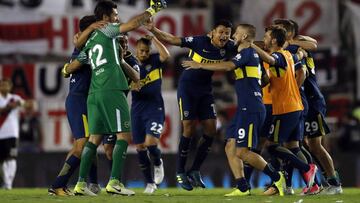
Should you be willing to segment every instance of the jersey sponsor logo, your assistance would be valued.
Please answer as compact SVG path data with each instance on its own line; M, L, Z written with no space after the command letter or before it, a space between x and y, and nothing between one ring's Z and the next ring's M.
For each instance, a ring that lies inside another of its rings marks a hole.
M262 97L262 94L259 92L254 92L254 95L257 96Z
M104 68L101 68L95 72L95 74L96 76L104 72Z
M148 73L151 69L152 67L152 66L150 64L145 67L145 68Z

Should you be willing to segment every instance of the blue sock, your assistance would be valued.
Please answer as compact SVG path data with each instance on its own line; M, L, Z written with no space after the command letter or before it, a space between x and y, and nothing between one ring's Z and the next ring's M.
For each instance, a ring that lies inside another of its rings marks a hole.
M268 147L268 150L271 155L281 159L282 160L290 162L290 164L294 167L298 169L302 172L306 172L310 170L310 166L308 164L301 160L288 149L284 147L277 145L272 145Z
M98 160L96 159L98 159L97 154L94 158L94 159L90 168L89 177L89 183L99 184L98 183L98 179L97 168L97 164Z
M192 166L190 170L191 171L199 171L202 164L206 158L208 154L211 150L211 146L213 142L213 137L205 135L203 135L202 138L200 138L197 148L197 152Z
M248 185L247 181L243 176L242 178L236 179L237 188L242 192L244 192L250 189L249 185Z
M157 166L161 165L161 152L157 145L152 145L147 147L150 154L152 156L154 165Z
M185 167L189 150L189 146L190 144L191 138L186 138L188 137L181 136L178 148L177 161L177 173L185 173Z
M80 159L77 157L73 155L71 155L65 162L63 167L60 172L55 181L52 185L52 188L61 188L66 187L67 184L70 178L74 172L78 167L80 163Z
M151 166L150 159L148 155L148 151L146 150L140 150L142 151L137 151L139 161L139 165L142 172L145 178L147 184L148 183L154 183L151 171Z
M270 177L273 182L278 181L280 178L280 174L269 164L267 164L263 170L263 174L264 173Z

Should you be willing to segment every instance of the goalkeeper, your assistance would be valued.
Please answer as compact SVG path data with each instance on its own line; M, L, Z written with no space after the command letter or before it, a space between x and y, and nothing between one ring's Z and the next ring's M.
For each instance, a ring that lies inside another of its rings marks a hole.
M116 38L122 33L136 29L151 18L154 14L166 6L166 1L154 1L152 0L148 9L143 13L134 17L127 22L122 24L117 24L118 20L117 5L110 1L102 1L97 4L94 13L98 21L103 20L110 23L103 28L94 31L89 38L77 59L73 61L70 65L64 67L63 71L64 75L70 74L78 69L84 63L89 59L92 67L92 74L91 81L87 103L89 119L89 128L90 138L82 153L80 167L79 178L74 190L75 194L96 196L86 186L86 178L90 168L93 159L96 153L97 146L102 142L102 134L116 134L117 139L113 153L113 164L110 179L106 187L107 192L112 194L129 195L135 195L133 191L126 189L120 181L121 173L124 166L128 143L131 141L129 108L125 96L124 91L128 91L128 85L121 67L123 60L119 55L119 48ZM81 35L78 39L82 39Z

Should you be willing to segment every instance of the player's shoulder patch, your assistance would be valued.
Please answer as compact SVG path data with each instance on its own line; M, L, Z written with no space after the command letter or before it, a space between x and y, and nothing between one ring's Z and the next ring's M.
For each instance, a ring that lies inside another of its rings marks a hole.
M239 61L241 59L242 55L239 53L235 56L235 60Z

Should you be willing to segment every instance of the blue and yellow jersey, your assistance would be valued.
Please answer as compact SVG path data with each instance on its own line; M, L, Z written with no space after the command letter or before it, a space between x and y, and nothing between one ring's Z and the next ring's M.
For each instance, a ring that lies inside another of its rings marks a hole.
M296 82L295 75L295 68L294 64L298 62L298 60L296 56L285 50L280 50L271 54L275 60L275 65L269 67L270 73L270 84L272 99L273 115L278 115L298 111L303 110L303 106L301 98L299 89Z
M205 36L194 36L181 38L181 47L186 47L190 49L188 56L190 60L201 63L218 63L228 58L232 58L236 53L236 47L233 42L234 41L229 41L224 47L219 49L211 44L211 40L208 36L204 35ZM187 70L184 70L180 78L179 82L193 82L199 85L207 85L211 87L211 83L213 72L208 70L198 69L191 69Z
M91 79L91 69L90 65L86 64L84 64L80 69L75 72L71 74L70 81L69 90L69 94L85 95L87 96L88 95ZM74 50L70 59L73 60L77 58L80 52L79 50L75 49Z
M314 102L317 100L323 100L324 98L321 92L318 84L317 81L315 73L315 66L313 57L311 53L309 52L308 51L308 56L305 60L306 62L306 66L309 74L307 78L304 83L305 91L305 93L309 101L310 104L310 102Z
M262 101L261 86L261 67L259 61L259 56L253 48L245 48L238 53L232 60L236 67L234 71L235 75L235 87L237 95L238 104L238 108L241 110L251 112L261 112L266 110Z
M141 87L140 92L132 91L132 111L135 113L145 112L147 113L157 111L161 108L162 113L164 108L163 99L161 93L162 76L162 72L163 64L160 60L160 54L151 54L148 60L140 64L140 79Z

